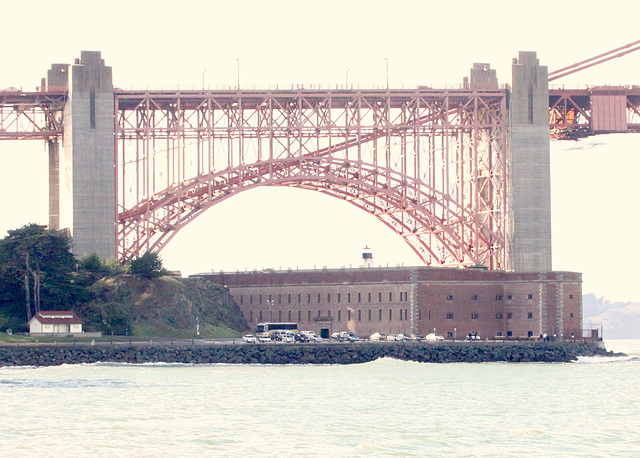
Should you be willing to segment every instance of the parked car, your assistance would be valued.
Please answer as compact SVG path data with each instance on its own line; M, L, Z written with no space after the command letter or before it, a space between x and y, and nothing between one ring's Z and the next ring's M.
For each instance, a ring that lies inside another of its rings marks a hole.
M386 335L379 333L376 332L371 335L369 339L371 340L369 341L382 341L386 340Z
M253 334L247 333L246 332L243 336L243 341L247 343L256 343L256 338Z
M358 341L360 340L358 336L353 333L345 331L341 332L337 332L332 334L331 338L336 340L339 342L353 342Z
M444 339L444 337L440 335L433 333L429 333L431 334L427 334L424 339L426 341L432 342L443 341Z
M257 340L260 343L268 343L272 341L271 337L267 334L261 334L263 335L258 335Z
M309 341L321 341L323 340L322 337L318 336L314 331L301 331L300 334L306 335Z
M285 334L281 336L280 340L284 343L293 343L295 342L295 338L293 334Z
M473 332L475 333L469 333L466 338L467 340L472 341L477 341L481 340L480 336L478 336L477 332Z
M387 341L397 341L402 339L400 338L399 340L397 334L389 334L391 335L387 335L386 338Z
M416 340L410 335L401 333L396 335L396 339L400 341L405 341Z
M309 342L309 338L308 335L302 333L298 333L294 335L294 337L296 342L305 343Z

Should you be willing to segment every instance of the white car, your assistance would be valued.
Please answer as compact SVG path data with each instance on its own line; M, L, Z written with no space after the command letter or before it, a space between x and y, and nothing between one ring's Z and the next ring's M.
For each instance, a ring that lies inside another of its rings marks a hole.
M320 341L324 340L313 331L301 331L300 334L306 335L311 343L311 341Z
M260 334L257 338L257 341L260 343L268 343L272 341L270 336L265 334L261 335Z
M402 340L400 339L402 338L398 339L398 335L394 334L389 334L391 335L387 335L386 338L387 341L395 341Z
M444 341L444 337L440 335L434 333L430 333L425 336L424 340L430 342Z
M256 343L256 337L253 335L249 333L245 333L243 336L243 341L246 343Z
M295 341L295 336L291 333L280 334L280 341L284 343L294 343Z
M373 342L376 341L382 341L386 340L386 336L383 334L376 332L370 336L369 340Z

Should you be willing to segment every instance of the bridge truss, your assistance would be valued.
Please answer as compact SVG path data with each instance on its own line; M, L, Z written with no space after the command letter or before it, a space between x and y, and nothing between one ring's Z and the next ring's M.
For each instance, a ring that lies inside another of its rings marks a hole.
M116 92L117 256L122 261L130 260L148 250L160 251L180 229L212 206L244 190L265 186L286 186L318 191L348 202L373 215L405 239L426 265L452 266L484 265L492 269L506 268L507 200L507 92L503 90L417 90L256 91Z

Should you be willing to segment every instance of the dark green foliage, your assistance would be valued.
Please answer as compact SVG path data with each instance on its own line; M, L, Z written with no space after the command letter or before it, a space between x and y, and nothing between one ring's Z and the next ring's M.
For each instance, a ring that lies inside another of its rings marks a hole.
M66 232L52 231L41 225L29 224L20 229L9 231L9 235L0 241L0 331L10 328L17 332L28 331L28 320L40 310L73 310L84 320L84 330L117 335L181 336L194 337L196 318L200 325L200 335L204 337L225 334L236 335L248 328L244 317L226 289L199 279L191 281L168 276L157 253L146 253L123 267L113 260L105 261L93 253L77 261L70 250L71 240Z
M13 271L13 279L15 283L15 274L19 275L21 284L23 310L27 320L34 314L41 310L68 309L70 304L75 303L75 295L79 292L71 280L71 273L75 267L75 260L70 250L71 240L66 232L49 230L45 226L36 224L29 224L19 229L8 231L8 236L0 241L0 265L9 270ZM14 283L10 288L18 288Z
M129 266L130 272L137 277L149 279L161 276L162 275L166 275L168 272L163 268L162 261L158 254L154 252L146 252L141 256L131 261Z

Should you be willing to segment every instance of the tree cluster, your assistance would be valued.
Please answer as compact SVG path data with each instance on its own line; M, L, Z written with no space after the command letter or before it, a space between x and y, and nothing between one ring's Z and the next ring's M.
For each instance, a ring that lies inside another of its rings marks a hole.
M7 236L0 240L0 330L11 328L18 331L27 330L29 320L41 310L78 310L86 303L92 300L91 285L102 278L129 272L140 278L152 278L166 273L159 256L155 253L146 253L139 258L126 265L122 266L115 261L103 261L95 253L78 260L71 252L72 239L66 231L56 231L39 224L28 224L19 229L9 230Z

